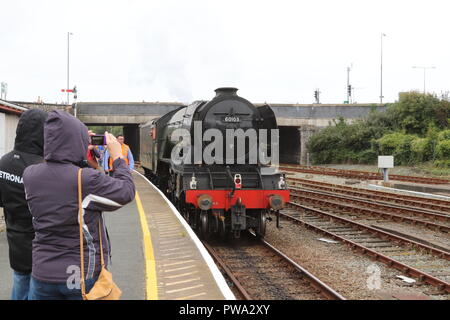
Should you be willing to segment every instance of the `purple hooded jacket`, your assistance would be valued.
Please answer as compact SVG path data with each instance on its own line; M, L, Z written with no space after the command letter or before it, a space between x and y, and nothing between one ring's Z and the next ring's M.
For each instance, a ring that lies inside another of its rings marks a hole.
M79 238L77 173L80 165L85 159L89 143L88 130L86 126L77 119L66 112L57 110L50 112L44 128L44 155L45 163L29 166L24 172L23 178L27 200L33 220L35 235L32 258L33 262L32 276L41 281L55 283L67 283L74 275L74 270L79 270L80 263ZM84 238L85 278L88 279L97 277L101 269L100 263L99 220L102 220L102 237L105 262L108 261L108 247L102 215L102 211L113 211L132 201L135 195L135 189L131 174L123 159L116 159L113 164L114 168L114 176L110 177L90 168L83 168L82 175L82 202L84 222L83 229Z

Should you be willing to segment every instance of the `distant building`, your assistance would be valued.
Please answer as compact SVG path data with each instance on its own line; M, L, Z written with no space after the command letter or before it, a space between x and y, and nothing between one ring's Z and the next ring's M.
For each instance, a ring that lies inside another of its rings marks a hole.
M0 99L0 157L9 152L13 149L14 145L15 136L16 130L20 115L28 109L5 101Z

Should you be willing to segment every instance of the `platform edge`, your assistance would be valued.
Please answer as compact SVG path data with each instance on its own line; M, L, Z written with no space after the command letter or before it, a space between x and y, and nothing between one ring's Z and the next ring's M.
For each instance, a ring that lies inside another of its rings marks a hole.
M194 243L200 252L204 260L208 266L222 294L226 300L237 300L227 284L222 274L205 248L197 236L181 215L177 209L167 197L151 182L143 175L139 171L134 170L134 172L141 176L144 180L148 182L150 186L156 190L165 201L188 233L194 242Z

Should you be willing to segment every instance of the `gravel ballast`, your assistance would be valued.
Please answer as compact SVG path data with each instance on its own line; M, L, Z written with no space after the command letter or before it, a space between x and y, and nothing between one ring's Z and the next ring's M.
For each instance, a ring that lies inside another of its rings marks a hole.
M373 261L369 258L351 250L348 246L341 243L336 244L319 241L323 236L298 225L282 220L282 229L277 229L274 222L268 224L266 239L305 268L348 299L367 300L392 299L392 295L399 294L407 294L413 296L422 296L426 295L431 299L449 299L448 295L440 295L436 288L429 285L415 283L411 285L396 277L402 272L389 268L381 263ZM380 277L379 286L376 280L378 273Z

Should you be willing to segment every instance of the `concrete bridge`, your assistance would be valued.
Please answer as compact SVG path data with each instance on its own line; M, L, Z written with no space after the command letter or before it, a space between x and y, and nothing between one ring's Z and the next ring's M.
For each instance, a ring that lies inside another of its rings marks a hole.
M139 125L147 122L177 108L185 105L175 102L82 102L75 105L70 105L12 101L1 101L0 107L0 154L7 152L12 146L19 114L28 109L37 108L47 111L61 109L73 114L76 112L77 117L87 125L123 126L124 135L136 158L139 159ZM319 130L329 125L332 120L341 117L350 122L367 115L373 110L385 111L385 105L375 104L275 104L270 104L275 113L280 132L280 162L307 164L307 142L312 135ZM264 104L255 104L259 107Z
M373 110L384 111L386 105L374 104L270 104L274 111L280 131L280 162L307 164L307 142L312 135L319 130L329 125L332 120L342 117L350 122L367 115ZM176 102L144 102L140 103L124 102L120 103L104 102L84 102L76 104L76 115L80 120L88 125L123 125L125 138L137 157L139 153L139 135L138 126L184 105ZM259 107L264 104L254 104Z

